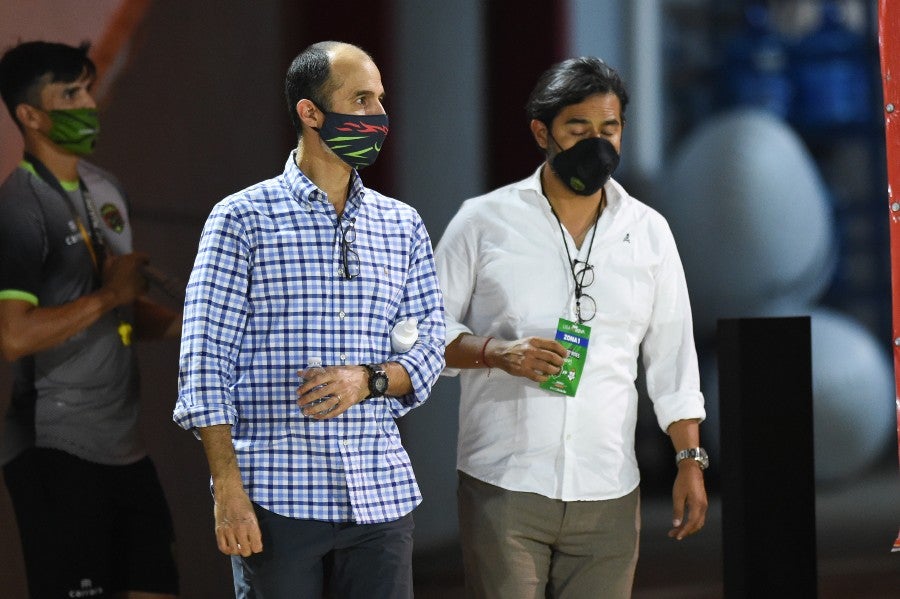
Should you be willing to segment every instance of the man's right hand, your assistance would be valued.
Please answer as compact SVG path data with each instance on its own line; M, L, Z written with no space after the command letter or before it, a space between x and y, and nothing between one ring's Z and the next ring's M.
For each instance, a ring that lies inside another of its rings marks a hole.
M261 532L249 497L243 486L231 435L231 425L221 424L197 428L208 461L213 482L215 533L219 550L226 555L239 555L246 557L263 550Z
M217 492L214 511L215 523L215 532L219 550L226 555L239 555L247 557L254 553L260 553L263 549L261 533L251 502L245 491L241 488L230 492Z
M524 377L539 383L546 381L550 375L557 374L563 364L568 352L557 340L535 337L529 337L523 339L508 341L492 339L485 348L485 354L486 362L492 367L500 368L511 375Z
M111 292L115 299L117 305L131 304L148 290L148 281L142 271L143 267L150 261L145 253L132 253L118 256L111 255L106 258L103 270L103 288Z

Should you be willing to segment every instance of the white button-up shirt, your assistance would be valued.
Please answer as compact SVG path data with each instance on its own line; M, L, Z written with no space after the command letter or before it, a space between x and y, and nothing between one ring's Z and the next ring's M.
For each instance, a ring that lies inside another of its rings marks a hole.
M464 333L509 340L535 336L554 339L559 317L575 321L574 282L563 240L573 260L588 260L594 269L594 281L582 290L596 300L596 316L586 324L592 328L585 367L576 396L570 397L541 389L537 383L496 369L462 369L458 463L458 469L485 482L514 491L533 492L563 501L612 499L626 495L640 484L634 445L638 392L635 386L638 355L641 350L648 390L661 429L678 420L705 417L694 344L690 306L682 265L670 230L662 215L633 198L613 179L605 185L607 205L593 232L589 230L579 250L567 231L563 234L540 187L540 167L531 177L465 202L448 226L436 249L436 265L445 301L448 344ZM444 375L456 375L460 370L446 369Z

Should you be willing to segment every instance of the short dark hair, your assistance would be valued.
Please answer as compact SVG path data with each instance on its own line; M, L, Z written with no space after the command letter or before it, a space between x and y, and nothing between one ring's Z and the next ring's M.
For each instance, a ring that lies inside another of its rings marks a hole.
M64 44L40 41L22 42L6 51L0 60L0 94L14 121L19 126L14 110L21 102L40 106L40 91L46 83L71 83L86 75L93 78L96 74L96 66L88 56L90 42L84 42L76 47Z
M526 112L529 118L538 120L549 126L563 108L583 101L591 95L613 93L618 97L621 107L621 117L624 124L628 96L624 83L617 71L598 58L590 56L583 56L562 61L550 67L540 76L527 101Z
M290 117L298 138L302 132L302 124L296 110L297 103L303 99L309 99L321 109L327 111L331 109L331 95L342 83L331 78L331 62L327 52L341 46L352 46L343 42L333 41L324 41L310 45L294 58L287 71L285 82L285 96ZM366 54L361 48L353 46Z

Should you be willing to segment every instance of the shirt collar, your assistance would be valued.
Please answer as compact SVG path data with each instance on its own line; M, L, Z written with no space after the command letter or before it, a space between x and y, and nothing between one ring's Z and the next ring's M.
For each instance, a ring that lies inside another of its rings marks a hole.
M327 201L326 194L315 185L296 164L296 150L292 150L287 159L283 175L285 182L293 197L306 208L311 208L317 202L321 203ZM347 203L344 212L355 212L363 202L367 191L357 171L352 169Z
M64 180L59 180L59 184L65 191L70 192L78 191L80 187L80 183L79 180L70 181ZM38 179L43 179L30 161L23 159L19 164L19 168L25 170Z

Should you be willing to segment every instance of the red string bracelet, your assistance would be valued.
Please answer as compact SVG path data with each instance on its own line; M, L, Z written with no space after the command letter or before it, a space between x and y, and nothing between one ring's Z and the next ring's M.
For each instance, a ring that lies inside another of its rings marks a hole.
M485 351L488 344L494 337L488 337L484 343L481 352L481 361L486 367L491 368L486 359Z

